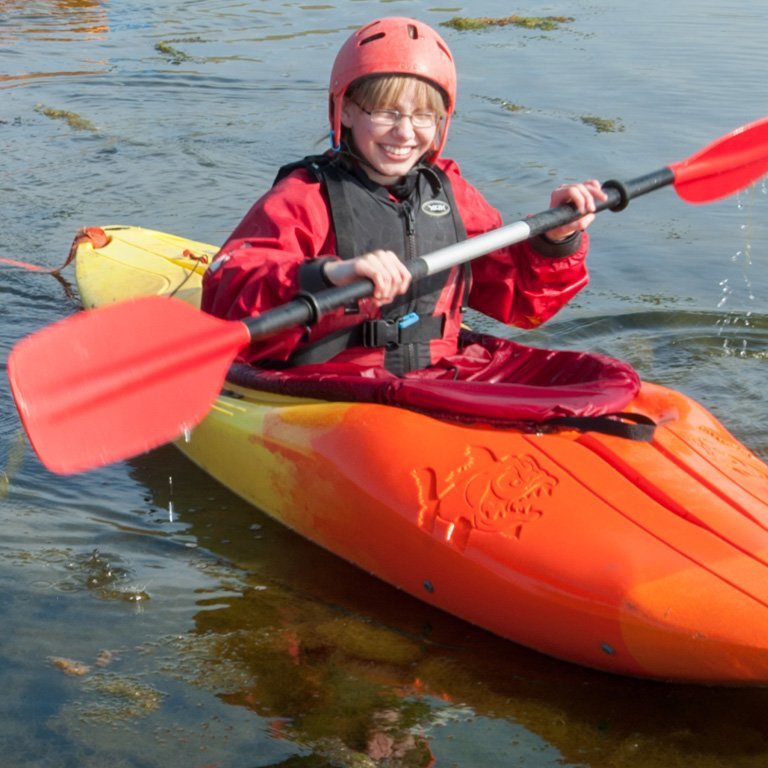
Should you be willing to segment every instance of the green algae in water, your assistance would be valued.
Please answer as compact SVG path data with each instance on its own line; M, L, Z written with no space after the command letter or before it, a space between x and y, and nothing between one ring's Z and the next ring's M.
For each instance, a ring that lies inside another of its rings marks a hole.
M5 499L9 493L11 484L19 469L21 467L26 449L26 443L23 430L19 430L14 438L10 441L7 453L6 466L4 470L0 470L0 500Z
M336 618L315 626L313 639L323 644L337 649L347 656L387 664L403 665L417 661L422 656L422 650L419 644L386 628L378 627L356 619ZM313 641L305 639L305 645Z
M171 42L161 41L155 45L155 50L166 58L171 64L178 65L185 62L196 62L200 60L173 46ZM179 39L172 41L175 43L201 43L206 41L203 38L197 37L188 37Z
M191 61L192 57L180 50L175 48L168 43L160 42L155 45L155 50L162 55L173 64L177 65L187 61Z
M425 653L423 642L378 623L309 601L272 585L266 590L245 590L242 600L225 610L202 612L197 618L197 634L167 638L167 647L175 652L163 655L163 673L214 693L227 704L247 707L263 717L281 717L280 736L311 751L322 765L371 768L387 764L371 758L366 751L375 748L382 756L398 754L396 766L428 766L428 746L415 733L430 723L432 708L427 702L405 695L413 690L413 670Z
M51 119L62 120L68 123L70 127L76 130L82 130L94 132L98 130L95 125L85 118L75 112L47 107L43 105L39 104L35 106L35 111Z
M491 103L499 106L506 111L514 113L522 111L526 108L524 106L514 103L502 98L490 98L486 99Z
M611 133L622 132L625 130L621 120L617 119L602 118L597 116L589 115L585 115L580 118L583 123L592 127L599 133Z
M456 16L440 24L459 31L469 31L483 29L493 26L514 26L529 29L548 31L559 29L561 24L570 23L574 21L573 17L559 16L533 17L513 15L505 17L477 17L473 18Z
M79 713L84 720L109 724L114 724L146 716L158 710L162 704L165 694L133 677L103 672L99 672L86 679L83 685L83 692L95 695L95 701L80 702Z
M80 677L89 674L91 670L91 666L84 662L77 660L64 657L51 657L49 661L53 667L60 670L66 675L73 677Z
M48 662L67 676L81 678L80 696L74 704L74 710L81 721L108 725L115 725L147 716L160 708L165 697L164 693L134 676L117 674L103 669L112 663L114 655L111 651L102 650L91 664L79 660L62 657L51 657Z

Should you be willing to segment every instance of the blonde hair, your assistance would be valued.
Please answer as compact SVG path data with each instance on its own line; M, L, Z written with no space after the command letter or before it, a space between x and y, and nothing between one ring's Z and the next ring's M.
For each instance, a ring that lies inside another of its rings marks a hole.
M345 98L355 102L365 109L388 107L395 104L403 93L408 89L415 86L415 100L423 109L434 112L440 117L445 117L447 110L447 99L442 90L431 82L417 77L405 75L377 75L359 79L350 85L345 94Z

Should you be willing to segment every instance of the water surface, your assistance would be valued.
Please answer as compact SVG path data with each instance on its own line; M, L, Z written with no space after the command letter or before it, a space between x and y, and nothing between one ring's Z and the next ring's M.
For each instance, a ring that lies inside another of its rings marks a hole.
M74 478L47 474L25 444L6 384L0 387L0 501L5 529L0 548L2 733L6 763L19 766L480 766L764 766L768 761L767 692L670 686L613 678L541 657L430 609L349 567L277 526L191 466L171 448ZM381 14L412 14L436 25L454 16L505 16L512 11L499 0L461 5L370 1L315 3L220 0L194 1L0 0L0 257L52 268L62 263L80 225L137 224L219 244L272 179L278 165L322 148L326 116L326 80L333 54L351 29ZM642 4L575 1L556 6L533 3L512 9L522 15L562 15L574 19L549 32L505 26L470 33L442 29L460 65L459 98L447 150L509 220L546 208L551 186L587 177L628 179L685 158L711 140L764 114L766 12L759 3L648 0ZM591 284L550 325L524 338L535 343L595 349L629 359L646 377L697 397L753 449L768 457L764 370L768 342L765 186L709 206L686 206L668 189L634 202L623 214L604 214L592 229ZM16 340L78 308L71 267L59 279L4 265L0 277L0 342L3 360Z

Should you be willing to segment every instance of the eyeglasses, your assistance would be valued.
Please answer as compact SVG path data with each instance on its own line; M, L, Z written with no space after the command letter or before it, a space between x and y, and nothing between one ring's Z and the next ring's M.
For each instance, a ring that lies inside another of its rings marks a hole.
M436 125L438 118L437 113L426 111L418 111L411 114L406 114L394 109L379 109L369 110L354 102L360 109L369 116L372 123L379 125L392 127L400 123L403 118L409 118L414 129L427 129L432 128Z

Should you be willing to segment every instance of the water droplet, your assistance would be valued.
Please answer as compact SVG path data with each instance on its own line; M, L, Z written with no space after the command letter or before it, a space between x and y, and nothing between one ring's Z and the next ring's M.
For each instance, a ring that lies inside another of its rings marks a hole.
M169 484L169 501L168 506L169 522L174 523L174 504L172 496L173 496L173 477L169 476L168 480Z

